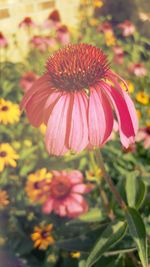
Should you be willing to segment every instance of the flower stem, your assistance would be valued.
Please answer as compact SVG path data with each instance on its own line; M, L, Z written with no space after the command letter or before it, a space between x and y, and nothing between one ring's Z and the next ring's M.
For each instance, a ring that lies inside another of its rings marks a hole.
M108 174L105 167L102 156L100 151L96 150L96 158L101 169L103 176L104 179L109 186L110 189L119 205L120 205L121 209L126 210L127 208L126 204L122 198L120 194L117 190L111 178Z
M98 174L98 168L100 171L100 169L97 165L95 158L95 155L93 151L90 151L89 154L91 166L96 177L98 178L97 183L99 185L99 189L100 195L104 208L105 209L108 216L111 220L114 220L115 216L113 211L110 207L109 205L109 201L107 195L104 190L102 184L103 176L102 178L100 174Z

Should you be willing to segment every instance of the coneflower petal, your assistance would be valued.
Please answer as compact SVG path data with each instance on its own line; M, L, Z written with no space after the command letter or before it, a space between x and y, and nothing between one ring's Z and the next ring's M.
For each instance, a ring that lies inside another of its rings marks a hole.
M42 76L34 82L33 86L28 90L24 96L22 101L20 105L20 108L23 109L25 108L28 102L35 93L39 93L40 89L42 91L49 90L50 88L49 80L48 79L48 75L46 74Z
M49 93L49 91L42 91L41 93L37 95L38 94L33 95L29 101L28 102L26 106L26 110L28 118L30 122L34 127L38 127L42 124L43 120L43 116L44 108L43 108L48 97Z
M127 97L124 97L114 88L103 82L103 88L105 88L105 92L108 96L113 105L118 121L119 125L119 129L121 141L124 147L127 148L130 144L134 142L135 135L134 124L138 125L137 124L137 120L136 117L132 118L131 113L130 115L130 110L132 110L132 114L134 108L132 104L131 106L132 101L127 101L130 99L126 96ZM125 96L127 93L123 92Z
M86 94L83 92L75 92L73 95L74 97L72 110L70 127L69 138L69 148L77 152L79 152L85 148L87 146L88 142L88 135L87 116L87 106L88 102Z
M67 94L66 92L66 94L60 97L60 98L54 107L50 115L47 126L46 137L46 146L49 153L58 156L63 154L67 152L68 149L67 149L65 144L67 127L67 120L69 109L70 98L70 94Z
M110 105L106 97L102 92L100 88L97 87L97 89L93 88L90 88L89 107L88 123L89 129L89 140L91 145L94 146L100 146L107 140L110 135L112 131L113 125L113 119L112 110Z

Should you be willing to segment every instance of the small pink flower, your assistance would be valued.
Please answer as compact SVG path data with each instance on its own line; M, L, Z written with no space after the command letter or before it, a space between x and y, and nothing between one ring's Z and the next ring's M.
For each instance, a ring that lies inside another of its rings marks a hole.
M50 194L47 200L43 206L43 212L47 214L51 213L53 211L60 216L65 216L71 218L77 217L78 216L88 211L88 204L82 195L89 192L94 188L91 184L87 185L83 183L83 176L81 172L76 170L68 172L62 171L61 172L55 171L52 172L53 174L52 180L50 186Z
M126 20L122 23L118 24L118 29L119 27L122 31L122 35L125 37L127 37L134 34L135 30L135 26L134 25L131 21L127 20Z
M25 93L26 92L31 88L31 87L35 81L38 77L34 72L28 72L26 73L22 76L20 81L20 85Z
M31 27L35 27L35 24L30 17L26 17L19 23L19 27L29 27L27 28Z
M53 48L56 44L56 43L55 39L48 36L41 36L35 35L30 41L32 45L38 49L39 51L44 52L49 48L47 47L51 47Z
M136 75L138 77L143 77L147 75L147 70L142 63L134 63L130 65L128 69L130 73Z
M46 28L57 28L57 26L59 26L61 21L59 12L58 10L54 10L48 17L46 21L44 22L43 27Z
M43 39L43 40L47 46L48 47L54 48L56 45L56 40L54 38L47 36L46 35Z
M123 146L127 148L132 142L133 144L138 127L138 123L137 114L134 105L127 92L121 86L118 81L120 79L126 88L128 87L122 78L110 69L107 59L102 50L91 45L85 44L71 44L56 52L48 59L46 72L41 78L37 80L29 91L25 95L22 101L21 107L26 109L27 115L31 124L38 128L43 123L47 125L46 138L46 146L49 154L58 155L63 155L70 150L78 153L88 147L92 148L97 147L101 147L108 141L112 131L114 122L114 111L118 121L120 137Z
M8 45L8 41L7 40L1 32L0 33L0 47L2 48L6 48Z
M113 47L114 57L114 62L117 64L123 64L124 60L124 52L122 48L123 47L116 45L118 46Z
M140 128L137 135L136 140L138 142L144 141L143 142L143 144L145 149L149 149L150 147L150 126L145 127L141 128Z
M103 21L103 23L99 25L97 30L100 31L104 33L109 32L113 32L113 30L112 26L110 22L105 21L104 23Z
M56 33L57 33L56 37L59 42L63 45L66 45L70 43L70 34L67 26L65 25L60 25L62 26L58 27Z

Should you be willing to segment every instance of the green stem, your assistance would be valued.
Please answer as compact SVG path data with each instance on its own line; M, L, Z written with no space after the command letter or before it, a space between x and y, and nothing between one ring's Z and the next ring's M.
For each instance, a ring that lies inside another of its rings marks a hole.
M99 181L97 182L99 186L99 190L103 205L109 218L112 220L114 220L115 216L113 211L110 207L109 205L109 201L105 192L103 189L103 186L101 186L102 181L102 177L99 176L98 179L99 177ZM91 166L93 170L93 171L95 174L96 177L97 175L97 164L95 160L95 156L93 151L90 151L89 154Z
M101 169L103 176L104 179L109 186L110 189L117 201L120 206L124 211L125 209L126 211L127 207L119 192L117 190L111 178L108 174L105 167L102 156L100 151L96 150L96 158Z

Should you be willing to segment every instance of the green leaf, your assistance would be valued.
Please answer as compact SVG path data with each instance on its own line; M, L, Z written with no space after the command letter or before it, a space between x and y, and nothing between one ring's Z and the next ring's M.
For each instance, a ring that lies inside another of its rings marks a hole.
M136 245L138 251L139 257L143 266L144 267L148 267L147 249L147 243L145 226L142 219L140 215L136 209L132 208L129 207L126 212L126 217L128 222L129 228L130 233Z
M139 180L138 188L137 193L137 195L135 207L138 209L140 208L144 201L146 196L147 190L146 186L142 180Z
M93 248L87 260L86 267L90 267L101 258L102 255L109 250L109 249L123 238L126 232L127 227L127 223L122 221L118 221L120 222L114 222L110 224L99 238L99 239Z
M105 219L105 217L101 210L97 208L92 208L94 209L91 209L88 213L84 214L77 218L80 220L86 222L96 222L101 221Z
M79 267L86 267L86 261L82 259L82 260L79 261Z
M126 192L128 204L130 207L134 207L138 209L139 209L143 202L145 198L146 192L146 187L142 180L138 177L139 173L140 172L135 171L133 172L132 172L128 175L127 175L125 188L126 190Z

